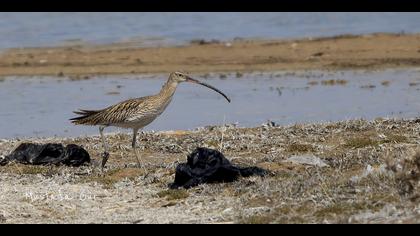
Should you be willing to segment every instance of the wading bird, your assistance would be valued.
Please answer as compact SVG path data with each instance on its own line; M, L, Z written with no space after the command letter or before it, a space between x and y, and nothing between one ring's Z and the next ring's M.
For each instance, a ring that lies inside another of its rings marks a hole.
M179 72L171 73L167 81L162 87L159 93L155 95L126 100L101 110L81 110L73 112L81 116L70 119L75 125L84 125L99 126L99 132L101 137L104 150L102 157L102 168L104 168L109 157L108 147L103 132L105 128L111 126L123 128L132 129L133 131L132 146L139 166L141 166L139 156L136 147L136 139L138 131L152 122L164 111L171 101L174 94L179 83L184 82L189 82L199 84L207 87L221 94L229 103L230 100L224 93L210 85L203 83L188 76L187 74Z

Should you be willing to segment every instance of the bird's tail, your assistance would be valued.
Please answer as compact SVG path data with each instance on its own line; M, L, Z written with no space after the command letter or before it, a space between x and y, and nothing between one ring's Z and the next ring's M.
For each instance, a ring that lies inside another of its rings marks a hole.
M70 120L73 124L80 125L96 125L94 121L95 119L94 120L95 115L99 113L102 110L85 110L79 109L79 111L74 111L74 113L80 115L80 116L73 118L70 119Z

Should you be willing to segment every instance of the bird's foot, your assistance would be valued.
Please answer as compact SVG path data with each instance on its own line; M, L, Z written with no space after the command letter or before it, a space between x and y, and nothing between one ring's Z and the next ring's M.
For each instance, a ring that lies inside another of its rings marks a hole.
M146 172L145 172L142 178L144 180L146 180L149 176L150 174Z
M110 155L108 152L104 152L103 154L102 152L102 168L103 170L109 158L109 154Z
M136 164L137 168L147 169L146 168L146 167L150 167L153 166L153 163L149 162L139 162Z
M147 170L145 165L143 164L145 163L140 163L138 162L136 166L137 166L137 168L141 169L143 173L144 174L143 179L146 179L147 178L149 174Z

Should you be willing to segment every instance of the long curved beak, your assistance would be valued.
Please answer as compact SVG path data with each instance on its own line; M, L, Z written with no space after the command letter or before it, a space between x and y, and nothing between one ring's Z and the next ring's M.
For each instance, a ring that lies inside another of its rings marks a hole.
M186 82L189 82L199 84L203 86L207 87L217 92L223 96L229 103L231 102L230 98L229 98L222 92L216 88L212 86L207 84L194 79L190 77L187 77Z

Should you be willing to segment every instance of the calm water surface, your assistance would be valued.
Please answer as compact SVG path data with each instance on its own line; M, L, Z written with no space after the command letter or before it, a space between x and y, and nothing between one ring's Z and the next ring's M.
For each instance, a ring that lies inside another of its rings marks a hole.
M379 72L358 72L352 71L328 73L324 72L278 73L260 73L246 74L240 78L236 78L235 74L228 74L227 78L221 79L216 74L207 79L197 76L196 78L213 85L223 91L233 100L229 104L223 98L212 90L194 84L184 83L179 86L172 102L163 114L144 130L162 130L191 129L202 126L236 122L241 126L255 126L271 120L279 124L290 124L306 122L319 122L358 118L395 117L413 118L420 115L420 72L416 70L388 70ZM0 138L22 137L71 136L97 134L97 128L73 125L67 120L75 115L71 111L78 109L99 109L126 99L154 94L159 91L167 75L147 76L131 76L103 76L85 80L73 81L61 78L23 78L7 77L0 85ZM325 85L326 80L347 80L345 85ZM107 129L112 132L118 129Z
M207 39L230 40L236 37L250 38L277 38L331 36L341 34L357 34L381 32L401 33L399 32L414 33L420 32L420 13L367 13L331 13L289 13L285 12L275 13L230 13L226 12L218 13L125 13L44 13L40 12L30 13L14 13L1 12L0 17L0 48L20 47L53 46L67 44L94 43L105 43L133 41L138 42L139 46L173 45L182 44L198 38Z

